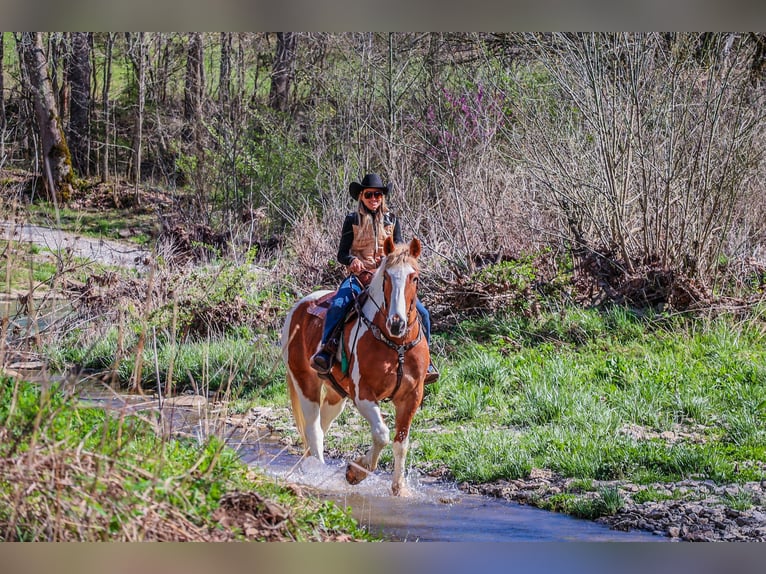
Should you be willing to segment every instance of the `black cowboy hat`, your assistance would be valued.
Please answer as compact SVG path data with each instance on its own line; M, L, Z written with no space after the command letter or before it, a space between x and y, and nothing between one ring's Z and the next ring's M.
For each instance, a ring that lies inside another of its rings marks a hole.
M360 192L364 189L372 188L381 190L385 196L388 194L392 188L392 184L390 183L384 185L379 175L372 173L370 174L366 174L361 183L353 182L349 185L349 193L354 200L358 200Z

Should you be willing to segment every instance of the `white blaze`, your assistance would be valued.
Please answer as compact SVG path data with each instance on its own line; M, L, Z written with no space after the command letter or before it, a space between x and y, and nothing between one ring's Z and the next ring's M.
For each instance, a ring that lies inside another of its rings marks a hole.
M388 311L387 324L389 324L394 317L398 315L404 322L404 329L407 329L407 312L405 296L405 289L409 275L415 271L410 264L402 264L387 270L392 286L391 298Z

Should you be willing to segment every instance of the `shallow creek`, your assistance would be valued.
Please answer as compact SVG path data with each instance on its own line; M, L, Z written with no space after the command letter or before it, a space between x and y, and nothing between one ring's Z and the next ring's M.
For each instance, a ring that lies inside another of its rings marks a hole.
M214 433L222 435L246 463L262 469L274 478L304 487L351 510L354 517L371 532L393 541L485 542L564 541L646 541L661 542L666 539L643 532L621 532L593 522L493 498L463 493L454 485L436 481L411 469L406 480L411 496L399 499L390 495L390 474L378 470L359 485L351 486L344 480L345 461L329 459L324 466L315 459L303 459L291 453L265 428L254 429L244 433L241 429L221 424L220 418L208 413L203 401L195 401L192 396L164 401L163 418L167 431L201 437ZM85 392L78 383L78 392L85 403L108 408L136 411L156 408L159 401L91 389Z

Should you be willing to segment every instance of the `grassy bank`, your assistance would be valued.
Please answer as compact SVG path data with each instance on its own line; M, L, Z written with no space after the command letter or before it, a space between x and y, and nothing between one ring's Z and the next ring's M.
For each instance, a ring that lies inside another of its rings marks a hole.
M739 323L730 317L711 320L661 316L641 318L620 307L605 312L577 310L523 322L514 317L465 323L452 335L440 338L443 353L451 358L441 381L429 391L420 415L420 427L441 429L422 438L412 457L422 464L445 464L456 479L477 482L525 477L534 468L549 469L561 475L580 479L621 480L643 483L703 477L722 483L761 480L766 470L766 341L760 321Z
M151 419L83 407L56 387L46 388L5 378L0 379L0 536L5 541L215 541L242 540L287 541L364 540L369 538L354 521L334 504L303 497L291 489L278 484L242 463L234 452L214 438L201 442L173 438L157 433Z

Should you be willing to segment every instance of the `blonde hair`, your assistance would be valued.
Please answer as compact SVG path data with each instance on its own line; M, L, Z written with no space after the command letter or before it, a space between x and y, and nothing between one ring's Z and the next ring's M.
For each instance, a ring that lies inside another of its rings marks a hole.
M383 223L384 215L389 212L386 202L386 198L385 194L382 196L380 205L376 213L372 214L370 212L363 202L362 197L364 192L362 191L359 195L357 210L358 216L358 223L360 227L360 231L363 233L367 231L369 227L376 226L377 230L376 235L380 237L384 235L385 231Z

